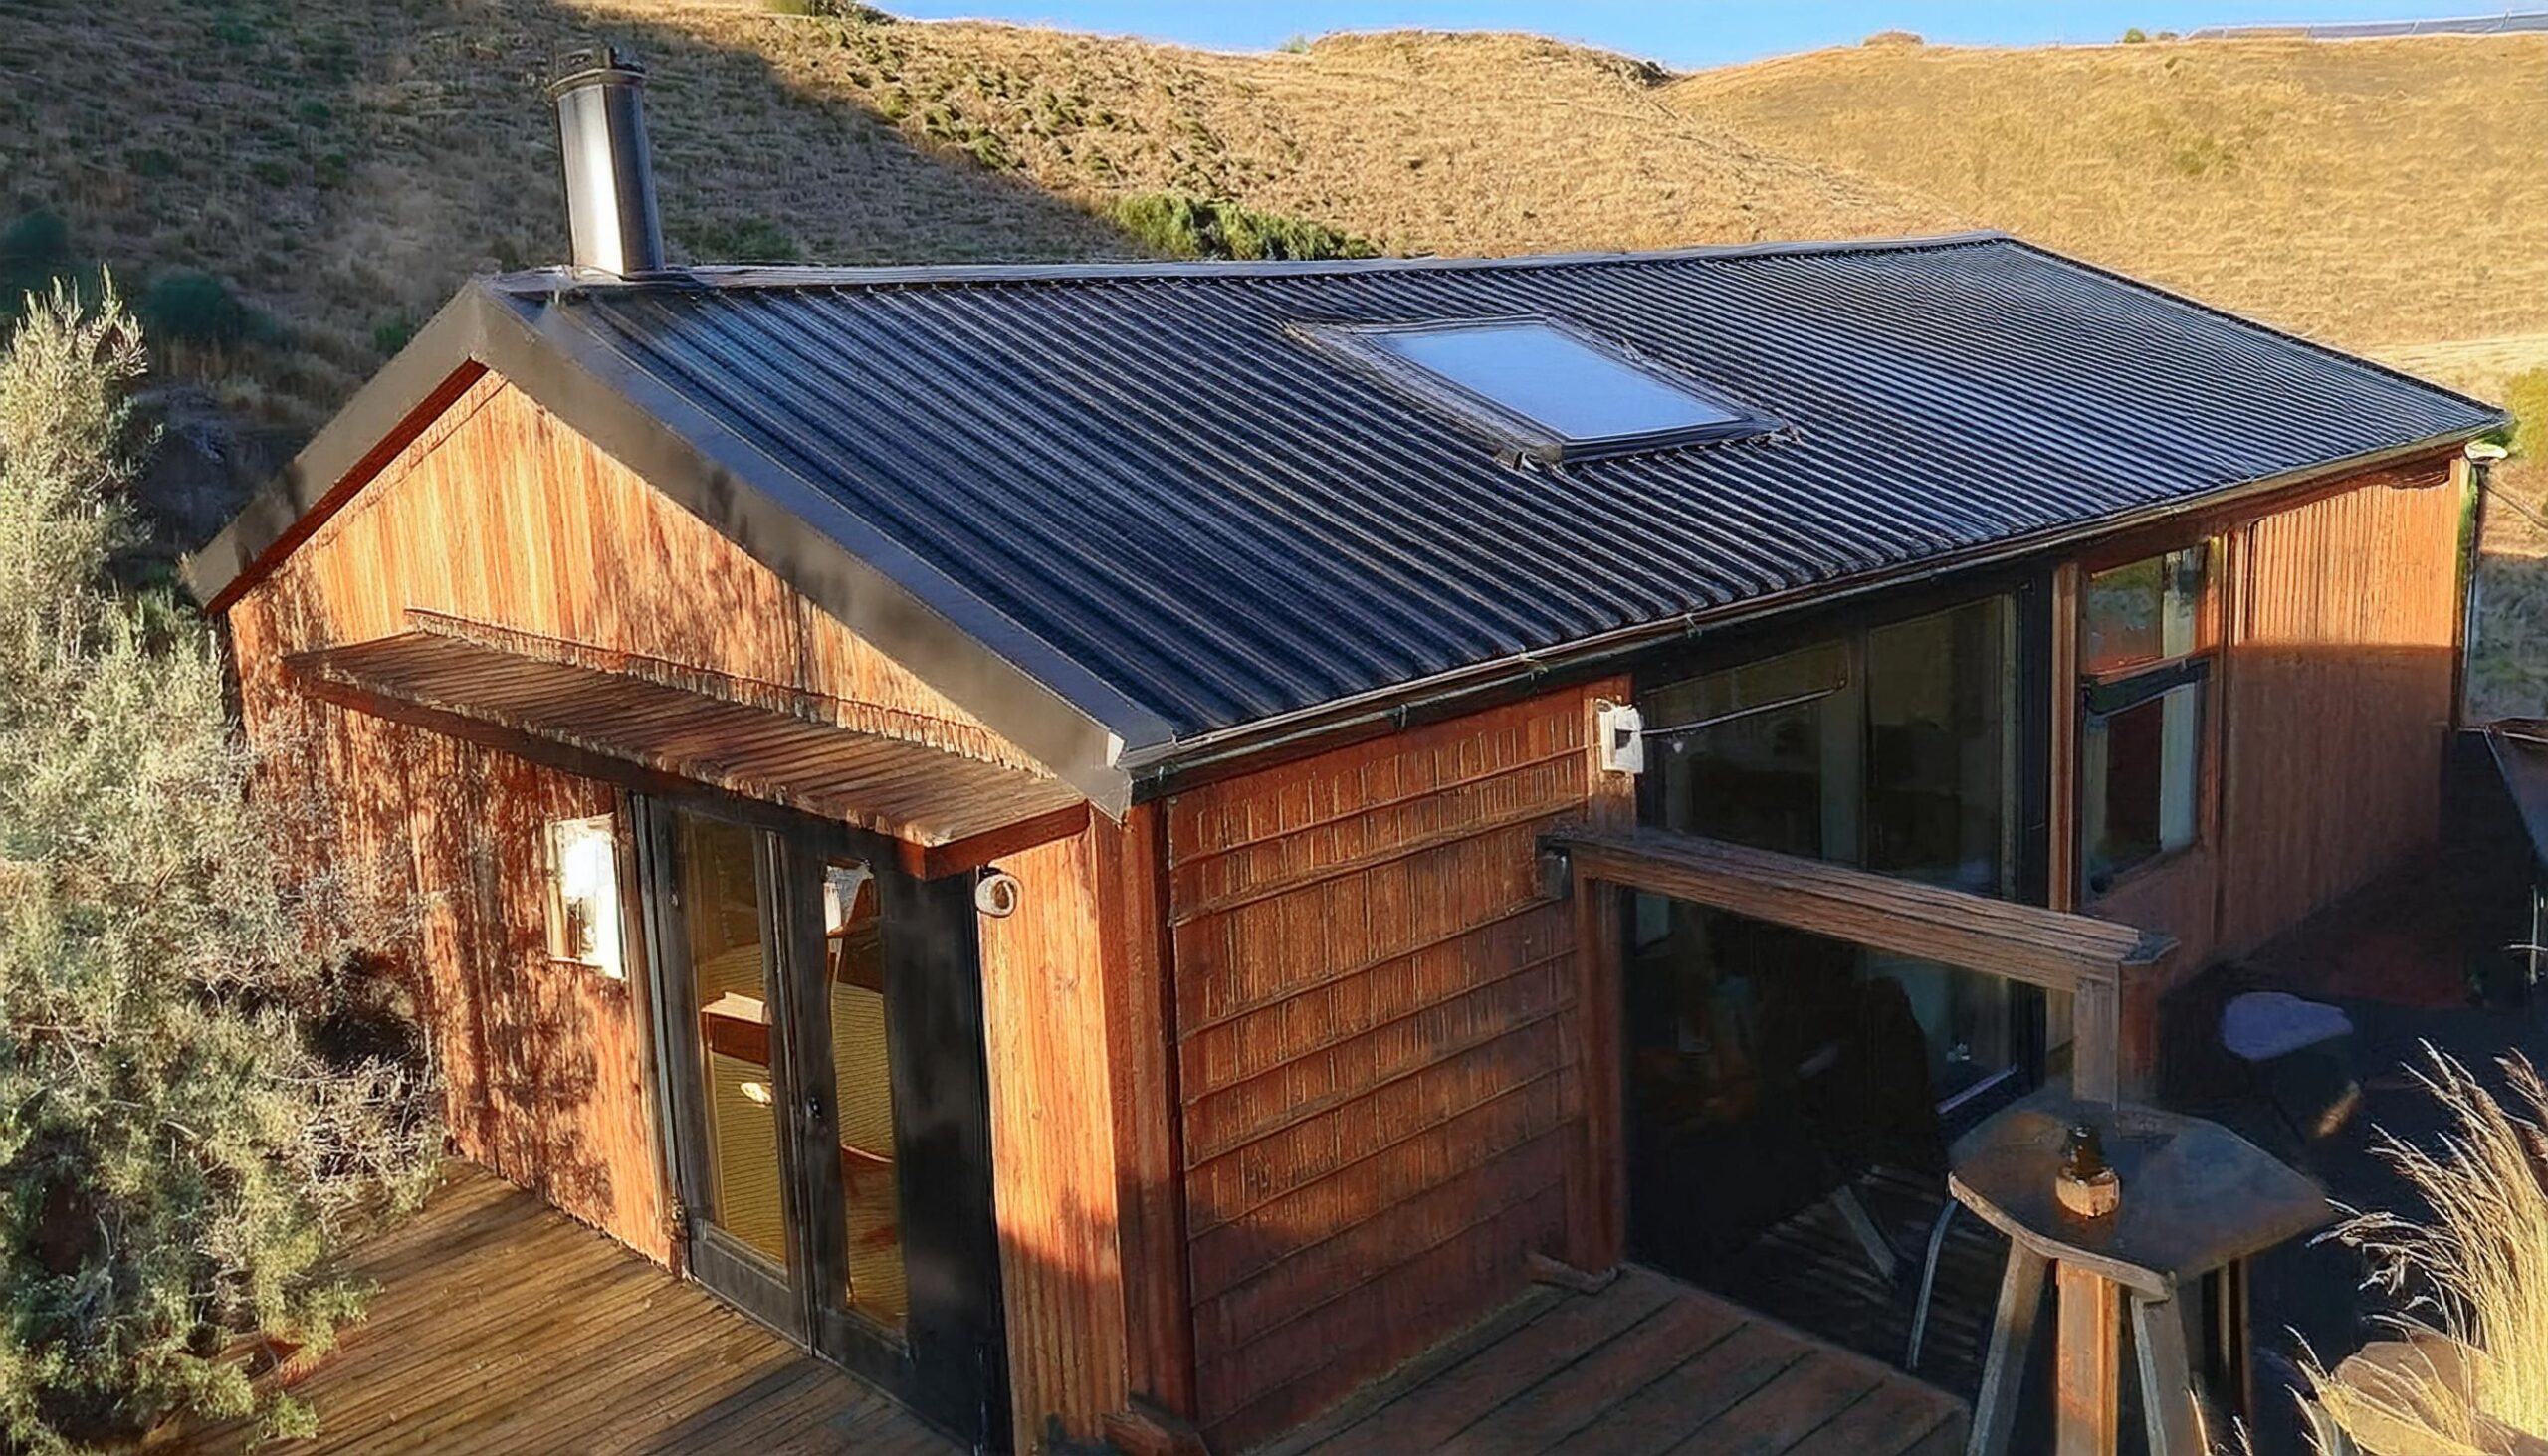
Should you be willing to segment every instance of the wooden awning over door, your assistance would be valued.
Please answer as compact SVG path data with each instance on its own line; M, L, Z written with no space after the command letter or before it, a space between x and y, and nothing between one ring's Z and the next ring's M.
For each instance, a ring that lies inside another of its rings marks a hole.
M298 684L314 696L596 776L664 780L712 786L932 847L1080 807L1082 794L1050 776L951 752L926 742L853 729L836 723L829 699L696 670L652 674L572 660L565 648L417 615L413 631L287 658Z

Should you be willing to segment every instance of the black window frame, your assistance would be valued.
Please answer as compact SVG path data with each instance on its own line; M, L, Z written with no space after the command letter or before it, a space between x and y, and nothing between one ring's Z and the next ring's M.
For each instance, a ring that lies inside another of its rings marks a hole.
M2073 737L2074 776L2073 851L2076 896L2083 905L2095 902L2136 876L2204 846L2208 831L2205 778L2213 749L2209 742L2216 706L2213 685L2224 644L2220 571L2226 557L2222 538L2208 535L2146 550L2096 566L2080 565L2077 607L2069 626L2079 661L2076 728ZM2084 747L2091 729L2188 686L2199 687L2193 764L2194 823L2191 838L2177 846L2160 845L2153 853L2098 873L2088 832L2088 807L2093 795L2086 770ZM2085 667L2089 628L2090 584L2094 577L2199 547L2203 552L2202 585L2195 605L2197 642L2186 651L2103 671Z

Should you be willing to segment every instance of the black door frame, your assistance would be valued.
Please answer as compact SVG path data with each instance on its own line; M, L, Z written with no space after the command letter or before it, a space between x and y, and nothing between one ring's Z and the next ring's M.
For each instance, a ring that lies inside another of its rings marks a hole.
M991 1183L987 1071L976 921L969 873L926 881L905 870L897 842L847 826L708 791L631 795L656 1044L657 1108L665 1119L667 1162L691 1275L771 1329L886 1390L980 1450L1006 1450L1009 1442L1006 1353ZM706 1116L696 1070L701 1050L674 835L677 813L697 815L752 830L759 878L774 1103L782 1115L782 1196L793 1254L784 1278L706 1218ZM882 918L888 1064L893 1088L897 1185L910 1312L899 1334L846 1306L846 1254L829 1016L805 1009L822 1005L824 960L820 867L829 859L858 859L875 875Z

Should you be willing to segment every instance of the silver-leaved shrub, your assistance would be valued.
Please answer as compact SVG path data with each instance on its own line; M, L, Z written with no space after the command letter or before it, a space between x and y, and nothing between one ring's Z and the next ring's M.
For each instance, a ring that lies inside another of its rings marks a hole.
M44 1453L114 1447L169 1419L250 1419L278 1433L307 1427L311 1414L259 1376L283 1350L322 1350L363 1296L330 1262L352 1236L422 1197L441 1147L429 1065L399 1034L384 982L364 972L364 952L388 947L410 919L392 897L350 875L304 876L286 847L318 819L301 791L253 781L257 763L226 709L222 655L206 623L172 598L117 589L110 570L135 528L121 492L150 443L134 425L128 391L145 369L139 329L111 294L90 305L63 294L32 300L0 349L0 1449Z

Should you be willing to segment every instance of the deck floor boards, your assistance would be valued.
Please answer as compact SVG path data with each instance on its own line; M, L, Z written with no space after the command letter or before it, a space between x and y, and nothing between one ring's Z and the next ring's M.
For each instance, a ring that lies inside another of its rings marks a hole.
M340 1347L293 1386L319 1415L318 1436L257 1446L271 1456L427 1452L748 1453L755 1456L854 1450L899 1456L952 1456L961 1448L880 1393L803 1352L688 1283L481 1169L458 1163L419 1216L356 1250L351 1270L379 1288L366 1320L344 1332ZM248 1448L248 1430L230 1424L184 1433L155 1447L196 1456L231 1456Z
M1854 1456L1890 1456L1959 1448L1970 1417L1962 1400L1866 1356L1814 1340L1709 1293L1649 1271L1631 1268L1597 1294L1534 1293L1518 1318L1490 1319L1461 1340L1360 1397L1340 1414L1267 1448L1264 1456L1390 1456L1458 1452L1462 1456L1663 1456L1667 1453L1785 1456L1847 1452Z

